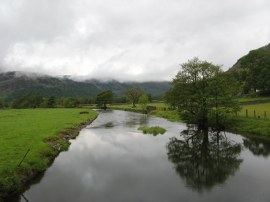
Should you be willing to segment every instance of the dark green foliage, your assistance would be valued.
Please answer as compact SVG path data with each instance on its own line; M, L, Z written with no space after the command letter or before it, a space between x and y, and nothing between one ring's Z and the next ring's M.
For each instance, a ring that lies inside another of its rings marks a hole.
M56 103L56 100L54 96L50 96L47 100L46 107L50 108L54 108Z
M162 96L170 87L169 82L145 82L141 83L131 82L126 82L122 83L117 81L111 81L105 82L94 80L80 81L76 81L66 78L56 78L47 76L33 75L35 76L26 75L22 72L8 72L6 73L0 73L0 97L4 98L7 102L13 101L16 97L21 97L30 93L33 94L39 94L45 97L55 96L56 98L65 97L63 98L74 97L80 97L84 98L91 97L95 97L99 93L107 89L111 89L115 95L119 97L123 96L123 91L127 88L134 86L144 89L145 92L150 93L154 96Z
M208 128L209 126L223 128L226 124L227 116L232 113L235 113L239 108L237 103L232 100L232 96L237 92L237 82L227 74L222 73L220 67L206 61L201 61L197 58L194 58L186 63L182 64L182 70L178 73L173 81L173 85L169 92L166 94L167 101L172 107L176 107L180 112L183 119L188 123L198 124L201 128Z
M219 132L209 132L190 128L181 132L181 134L184 140L176 137L170 138L170 141L167 145L167 152L168 158L174 165L176 171L186 184L186 186L199 193L211 190L215 185L222 184L231 176L233 176L239 168L243 160L239 157L242 149L241 145L227 139L227 137Z
M114 97L113 103L121 104L129 102L128 101L128 99L124 96L120 97Z
M112 103L113 99L113 92L110 90L106 90L102 92L97 95L96 99L96 103L98 106L104 108L102 109L107 109L107 104Z
M153 96L152 95L148 93L147 95L149 103L150 102L154 101L153 100Z
M148 96L144 94L145 95L140 96L138 102L143 110L144 111L146 111L147 107L147 105L149 102Z
M239 59L239 61L228 71L231 72L235 77L235 78L242 82L244 89L245 93L247 93L253 90L254 91L259 90L264 94L265 94L269 93L270 89L270 43L269 45L258 49L250 51L249 54Z
M75 98L64 98L63 103L63 107L68 108L73 108L78 107L79 103L79 100Z
M0 99L0 109L1 109L5 108L5 104L3 100L4 99Z
M21 108L36 108L41 107L43 101L43 97L41 95L37 94L28 94L24 96L17 97L12 104L12 108L20 109Z

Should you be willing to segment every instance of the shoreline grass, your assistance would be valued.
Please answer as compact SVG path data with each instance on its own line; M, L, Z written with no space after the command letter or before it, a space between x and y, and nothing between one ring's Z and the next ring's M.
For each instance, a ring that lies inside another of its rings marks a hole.
M239 112L237 117L233 117L233 124L226 129L227 131L236 133L244 135L250 135L254 136L270 138L270 103L260 103L262 104L243 105L241 111ZM168 110L168 106L161 102L161 108L157 108L157 109L150 112L147 114L159 117L164 118L170 121L175 121L184 122L177 111ZM142 113L141 109L139 105L135 108L128 104L124 105L112 105L111 108L113 109L129 111L134 111L140 113ZM245 117L245 111L247 108L249 111L249 117ZM264 118L264 111L268 112L267 113L267 119ZM157 103L151 103L147 105L156 106ZM256 110L256 116L254 119L254 110ZM158 110L163 108L166 107L167 110ZM160 103L157 104L160 106ZM257 117L260 116L260 118Z
M28 180L29 180L39 173L43 172L52 162L57 155L62 151L68 149L69 143L69 139L76 137L79 131L84 125L89 123L96 118L97 113L91 110L87 111L90 113L80 113L83 109L21 109L19 110L10 109L6 110L0 110L0 153L1 151L0 160L0 199L9 195L17 193L21 191ZM19 164L28 150L29 152L21 164Z

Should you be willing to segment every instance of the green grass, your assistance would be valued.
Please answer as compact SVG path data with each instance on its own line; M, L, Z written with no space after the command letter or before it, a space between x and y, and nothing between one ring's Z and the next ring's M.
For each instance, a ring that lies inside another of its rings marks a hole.
M267 119L268 118L270 118L270 103L265 103L263 104L246 105L244 105L242 106L241 111L237 114L239 114L239 116L245 117L246 115L246 110L248 110L248 116L250 117L254 117L254 109L256 113L256 117L260 116L260 118L264 118L264 112L266 112Z
M265 97L262 96L258 97L244 97L236 98L237 101L242 102L249 102L261 100L270 100L270 97Z
M153 134L155 136L159 134L164 134L166 131L167 130L158 126L154 126L152 127L139 127L138 130L142 130L144 134Z
M260 119L241 117L236 117L234 120L234 124L228 128L229 131L242 134L245 135L255 135L259 136L270 137L270 119Z
M148 114L153 115L159 117L164 118L171 121L181 121L181 118L179 114L176 110L172 111L173 110L168 111L170 110L163 111L156 110L152 111Z
M16 191L22 187L22 181L33 175L46 169L53 159L60 151L48 145L46 140L61 146L60 150L67 149L68 145L68 142L59 137L59 132L64 131L69 128L76 126L87 121L88 120L93 119L97 116L96 112L89 110L89 114L80 114L80 112L86 110L78 109L33 109L13 110L0 110L0 159L0 199L2 194L12 191ZM28 149L30 149L30 151L19 168L18 165Z

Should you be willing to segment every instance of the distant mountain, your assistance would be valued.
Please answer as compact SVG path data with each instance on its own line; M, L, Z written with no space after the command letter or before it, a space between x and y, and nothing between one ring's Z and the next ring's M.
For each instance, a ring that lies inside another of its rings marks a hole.
M16 72L7 72L5 73L0 73L0 97L4 98L8 101L13 100L15 97L31 93L39 93L46 97L50 96L63 97L93 97L100 92L107 89L111 89L115 94L119 96L123 95L124 89L134 86L142 88L145 92L150 94L154 96L162 96L170 87L170 82L120 82L113 80L105 82L97 80L75 81L66 76L62 77L55 77L44 75L39 75L34 73Z
M270 90L270 43L269 45L259 48L255 50L251 50L248 54L240 58L234 66L227 71L231 73L232 73L236 79L240 81L243 84L245 92L250 92L251 90L255 91L258 90L262 92L266 92Z

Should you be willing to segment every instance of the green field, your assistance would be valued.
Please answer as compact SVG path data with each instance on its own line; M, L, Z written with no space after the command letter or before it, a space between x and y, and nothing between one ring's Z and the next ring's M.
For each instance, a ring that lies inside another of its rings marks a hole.
M245 117L246 115L246 110L248 110L248 117L254 117L254 111L255 109L255 114L257 118L260 117L260 118L264 118L264 112L266 112L266 117L269 118L270 118L270 103L265 103L263 104L259 104L247 105L243 105L239 114L240 116Z
M247 102L260 101L258 100L263 101L270 100L270 97L265 97L262 96L258 97L241 97L236 99L237 101L242 102Z
M38 172L45 170L57 154L62 150L67 149L68 145L67 141L59 137L60 132L95 118L98 115L93 111L87 110L88 113L79 114L86 109L32 109L14 110L8 109L10 110L0 110L0 145L1 143L0 152L0 198L8 191L15 191L21 188L22 183L21 181L26 179ZM30 149L28 154L20 166L18 166L23 157L26 153L28 149ZM47 143L50 141L51 145L56 145L55 149Z

